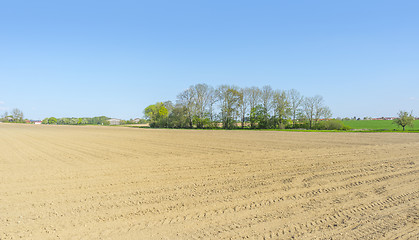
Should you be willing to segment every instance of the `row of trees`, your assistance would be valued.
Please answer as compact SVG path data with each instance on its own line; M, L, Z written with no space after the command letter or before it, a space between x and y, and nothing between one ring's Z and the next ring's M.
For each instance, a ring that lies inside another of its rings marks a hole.
M54 117L46 118L42 120L42 124L49 124L68 125L84 125L88 124L101 125L109 125L108 117L104 116L99 116L101 117L85 118L56 118Z
M54 117L46 118L42 120L42 124L48 124L67 125L88 125L86 124L93 125L110 125L109 119L111 118L104 116L98 116L100 117L87 118L89 117L81 118L56 118ZM120 125L127 124L131 124L146 123L146 119L141 119L133 120L135 119L132 119L128 120L120 120Z
M2 116L0 119L0 121L7 122L24 123L25 121L23 112L19 109L18 108L14 108L10 114L6 111Z
M220 126L226 129L231 129L237 127L245 127L266 129L273 128L284 128L286 127L295 128L304 126L311 129L320 127L319 120L326 119L331 117L331 111L325 104L323 97L319 95L311 97L304 97L297 90L293 89L288 91L282 90L274 90L271 86L243 88L229 85L222 85L217 88L204 84L196 84L178 94L175 105L170 101L156 103L145 108L144 115L150 122L150 127L191 128L211 128Z

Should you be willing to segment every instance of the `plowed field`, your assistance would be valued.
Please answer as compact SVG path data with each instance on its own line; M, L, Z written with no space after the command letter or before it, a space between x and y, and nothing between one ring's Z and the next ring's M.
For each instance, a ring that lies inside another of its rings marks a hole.
M0 124L0 239L243 239L414 239L419 239L419 134L385 133L321 133L254 131L166 130L136 129L117 127L86 127Z

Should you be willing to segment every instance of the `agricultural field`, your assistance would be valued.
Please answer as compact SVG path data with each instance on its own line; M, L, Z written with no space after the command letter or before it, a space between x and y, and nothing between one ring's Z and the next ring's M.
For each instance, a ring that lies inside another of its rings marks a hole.
M402 239L419 239L419 133L377 133L250 131L172 130L113 127L0 124L0 239L231 239Z
M362 129L381 130L403 130L403 128L402 127L395 124L394 124L392 120L347 120L342 122L344 123L344 124L354 129ZM419 131L419 120L415 120L414 122L414 126L413 128L408 126L406 126L406 130L412 130Z

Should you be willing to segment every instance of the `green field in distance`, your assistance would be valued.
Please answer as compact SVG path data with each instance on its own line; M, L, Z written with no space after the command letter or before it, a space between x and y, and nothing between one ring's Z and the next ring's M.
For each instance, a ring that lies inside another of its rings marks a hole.
M347 120L342 122L353 129L362 129L381 130L402 130L402 127L395 124L394 124L392 120ZM419 130L419 120L415 120L414 122L414 126L413 128L406 126L406 130Z

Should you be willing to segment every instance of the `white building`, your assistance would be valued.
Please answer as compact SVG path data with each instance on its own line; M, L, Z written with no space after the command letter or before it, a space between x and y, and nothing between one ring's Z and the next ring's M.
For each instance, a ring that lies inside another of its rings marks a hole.
M113 118L108 120L111 126L112 125L120 125L121 121L122 120L118 119Z

